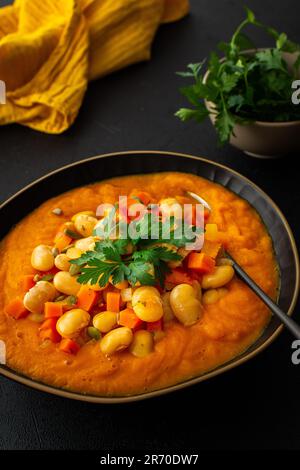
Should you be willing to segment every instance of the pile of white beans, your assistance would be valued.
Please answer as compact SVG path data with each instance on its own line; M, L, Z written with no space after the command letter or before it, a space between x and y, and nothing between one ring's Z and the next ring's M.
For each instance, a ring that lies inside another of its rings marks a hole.
M163 319L165 324L175 319L187 327L194 325L201 318L203 311L203 305L213 304L223 297L228 292L225 286L233 279L234 271L232 266L221 262L211 274L203 275L201 286L196 280L193 285L183 283L175 286L169 291L162 294L153 286L128 287L121 290L121 296L126 306L132 308L137 317L144 322L155 322ZM72 272L71 260L80 257L82 253L93 249L97 238L92 235L95 227L99 222L93 213L88 211L75 214L70 223L71 229L83 237L78 239L63 253L59 253L53 246L39 245L32 251L31 264L34 269L44 273L55 267L60 270L54 275L52 282L41 280L25 294L23 302L26 309L42 321L45 302L53 301L62 295L69 296L76 296L81 286L77 281L77 275ZM72 308L67 311L58 319L56 328L59 334L64 338L76 339L85 328L90 327L100 342L100 347L103 354L109 355L128 348L131 353L137 357L144 357L153 350L155 337L151 332L143 329L134 332L130 328L119 325L118 321L119 317L118 313L107 311L98 313L92 318L88 312L79 308ZM89 286L95 290L102 290L99 285ZM156 337L160 339L164 332Z

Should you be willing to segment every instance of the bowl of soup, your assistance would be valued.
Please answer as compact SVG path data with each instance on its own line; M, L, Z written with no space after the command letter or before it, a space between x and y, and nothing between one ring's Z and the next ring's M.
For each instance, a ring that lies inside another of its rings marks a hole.
M3 375L34 388L70 398L101 403L115 403L138 400L177 390L202 381L226 371L248 360L269 345L279 333L281 326L266 307L236 275L226 255L226 249L282 309L291 314L297 298L299 282L298 256L293 236L287 222L281 212L265 193L241 175L223 166L201 158L174 153L145 151L116 153L94 157L61 168L32 183L3 204L0 211L6 223L2 228L0 249L2 290L0 298L0 337L3 353L0 371ZM191 192L199 195L209 204L211 211L190 196Z

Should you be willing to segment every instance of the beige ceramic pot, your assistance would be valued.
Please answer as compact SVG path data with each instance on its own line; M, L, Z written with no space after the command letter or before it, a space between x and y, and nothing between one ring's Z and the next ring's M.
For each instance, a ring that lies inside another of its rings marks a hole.
M245 125L236 124L234 128L234 135L231 136L230 143L244 152L249 155L260 158L272 158L281 157L290 154L300 152L300 119L299 121L283 122L271 122L257 121L253 123ZM214 103L205 101L206 106L210 113L211 122L215 124L215 116L213 113L214 107ZM297 55L285 53L284 58L290 66L295 62ZM208 74L207 72L203 81L207 80ZM245 53L251 53L251 50Z

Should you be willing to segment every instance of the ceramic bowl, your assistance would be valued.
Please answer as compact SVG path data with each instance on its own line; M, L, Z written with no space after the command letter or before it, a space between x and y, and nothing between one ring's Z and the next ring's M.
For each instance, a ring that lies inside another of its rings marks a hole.
M296 153L300 151L300 120L287 122L272 122L258 121L245 125L236 124L233 131L233 134L230 139L230 144L251 156L265 159L281 157L291 154ZM298 56L298 54L293 54L285 53L283 55L290 69ZM210 112L210 119L213 124L215 123L215 116L213 113L214 107L214 103L205 100L206 107ZM204 82L207 80L209 73L205 73ZM254 51L245 51L245 54L250 54Z
M6 223L0 225L0 240L22 218L32 211L46 200L70 189L109 178L123 175L171 171L192 173L224 186L249 202L260 214L273 240L277 260L281 276L281 283L278 301L281 308L291 315L296 303L299 287L299 262L294 238L287 222L280 210L268 196L252 182L236 172L226 167L206 159L177 153L152 151L131 151L109 154L94 157L65 166L35 181L14 195L0 206L1 217ZM239 356L209 372L169 387L137 395L106 397L79 393L54 387L31 379L3 365L0 366L0 373L9 378L36 389L68 398L97 403L119 403L135 401L168 393L202 382L242 364L255 356L272 343L282 329L277 318L272 317L267 327L259 338L249 349Z

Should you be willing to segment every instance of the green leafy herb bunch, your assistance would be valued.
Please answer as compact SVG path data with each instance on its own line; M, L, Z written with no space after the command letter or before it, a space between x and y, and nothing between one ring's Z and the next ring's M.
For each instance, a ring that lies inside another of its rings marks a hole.
M193 79L193 83L189 86L181 88L181 92L188 100L192 107L179 109L175 115L183 121L194 119L199 122L204 121L212 111L215 116L215 125L221 145L228 142L234 131L235 124L247 124L255 121L286 122L300 119L300 106L295 106L292 102L292 82L299 77L300 55L300 46L290 41L285 33L279 33L273 28L259 22L252 11L246 8L246 18L238 27L228 43L223 42L218 45L219 53L211 52L208 62L206 76L203 72L205 61L194 64L189 64L186 71L177 73L182 77ZM262 29L276 41L274 47L265 49L258 49L243 30L249 25ZM292 67L288 65L285 53L295 53L292 62ZM213 103L213 110L208 110L205 101Z

